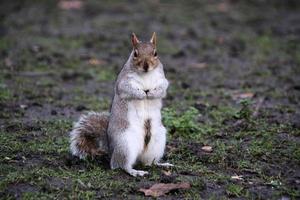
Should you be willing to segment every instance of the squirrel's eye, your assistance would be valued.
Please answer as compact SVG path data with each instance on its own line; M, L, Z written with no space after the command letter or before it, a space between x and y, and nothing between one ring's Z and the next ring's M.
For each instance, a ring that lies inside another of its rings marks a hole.
M137 51L135 49L134 53L134 57L137 57L138 55Z
M154 52L154 57L158 56L157 55L157 52L155 50Z

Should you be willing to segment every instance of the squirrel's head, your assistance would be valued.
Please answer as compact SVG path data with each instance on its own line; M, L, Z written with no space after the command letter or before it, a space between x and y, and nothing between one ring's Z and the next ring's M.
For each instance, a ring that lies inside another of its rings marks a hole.
M155 32L154 32L149 42L142 42L138 40L137 36L133 33L132 34L131 39L133 47L133 55L132 59L133 61L133 65L138 71L145 72L151 71L157 67L159 63L158 57L156 49L156 36Z

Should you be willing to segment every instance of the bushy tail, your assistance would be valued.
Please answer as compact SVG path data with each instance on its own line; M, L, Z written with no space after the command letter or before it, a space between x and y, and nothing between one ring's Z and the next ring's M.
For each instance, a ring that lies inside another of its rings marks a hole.
M73 129L70 133L70 149L72 154L81 158L85 158L87 156L93 156L106 154L108 151L107 130L109 118L109 113L105 112L102 113L90 112L86 115L82 115L77 123L75 123Z

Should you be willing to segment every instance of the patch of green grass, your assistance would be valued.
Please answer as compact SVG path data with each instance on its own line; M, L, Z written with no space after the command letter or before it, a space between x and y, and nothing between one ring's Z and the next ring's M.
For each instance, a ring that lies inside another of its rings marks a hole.
M274 48L276 44L271 36L266 35L262 35L262 36L256 38L256 43L258 46L258 47L262 52L266 54L270 54L271 52Z
M72 50L77 49L83 46L84 39L79 37L39 37L35 36L34 40L36 45L38 45L44 47L48 50L52 51L63 50Z
M292 157L299 163L300 163L300 148L298 144L294 144L297 146L294 146L292 153Z
M1 36L0 41L0 51L7 50L12 46L12 42L9 38Z
M165 108L163 111L163 115L164 123L170 132L174 134L174 136L178 136L188 138L192 138L194 134L199 134L200 129L199 125L196 121L199 114L198 110L192 107L191 106L188 110L181 114L177 113L174 109L169 108Z
M235 115L236 118L240 119L244 119L248 121L250 120L252 113L252 111L250 107L251 102L249 100L245 99L246 100L243 100L240 102L241 106L241 108Z
M4 74L0 74L0 102L3 102L9 100L13 98L13 93L6 83L5 81Z
M228 119L232 118L232 117L237 115L239 111L238 109L230 106L221 106L221 105L217 107L212 107L208 114L211 119L213 120L214 124L218 124L222 122L226 119Z
M29 153L33 152L40 153L67 153L68 149L69 139L67 134L70 129L72 125L72 121L60 120L53 120L55 121L41 122L37 121L38 126L41 127L41 133L34 135L29 134L24 131L15 131L14 134L6 134L4 133L0 135L1 141L1 148L6 152L16 153L17 152ZM7 154L5 157L11 158L15 154ZM24 137L25 141L22 141ZM25 138L30 138L28 140ZM0 159L5 159L4 157Z
M233 197L240 197L242 196L244 192L244 188L242 186L235 184L229 184L226 189L226 192L228 196Z
M172 44L169 40L164 40L162 37L159 41L158 46L158 54L167 54L169 55L174 54L178 52L179 52L180 49Z
M96 81L110 81L115 80L116 76L115 74L117 74L113 71L112 67L104 66L106 67L96 68L90 68L88 72Z
M0 82L0 102L3 102L8 100L12 98L12 94L10 90L9 90L5 84Z
M249 148L250 154L254 157L259 157L264 155L269 156L272 154L274 148L274 144L273 143L271 139L271 141L267 140L253 140Z
M12 152L17 151L23 147L22 143L21 142L17 140L17 135L15 134L7 134L6 132L2 131L1 130L0 139L0 144L2 152ZM9 154L3 154L1 158L3 160L7 157L12 156Z

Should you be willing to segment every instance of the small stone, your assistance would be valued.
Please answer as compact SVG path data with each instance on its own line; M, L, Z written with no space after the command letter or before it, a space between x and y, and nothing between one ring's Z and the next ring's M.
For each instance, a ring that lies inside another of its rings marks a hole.
M20 108L25 109L29 106L26 106L28 105L22 104L21 103Z

